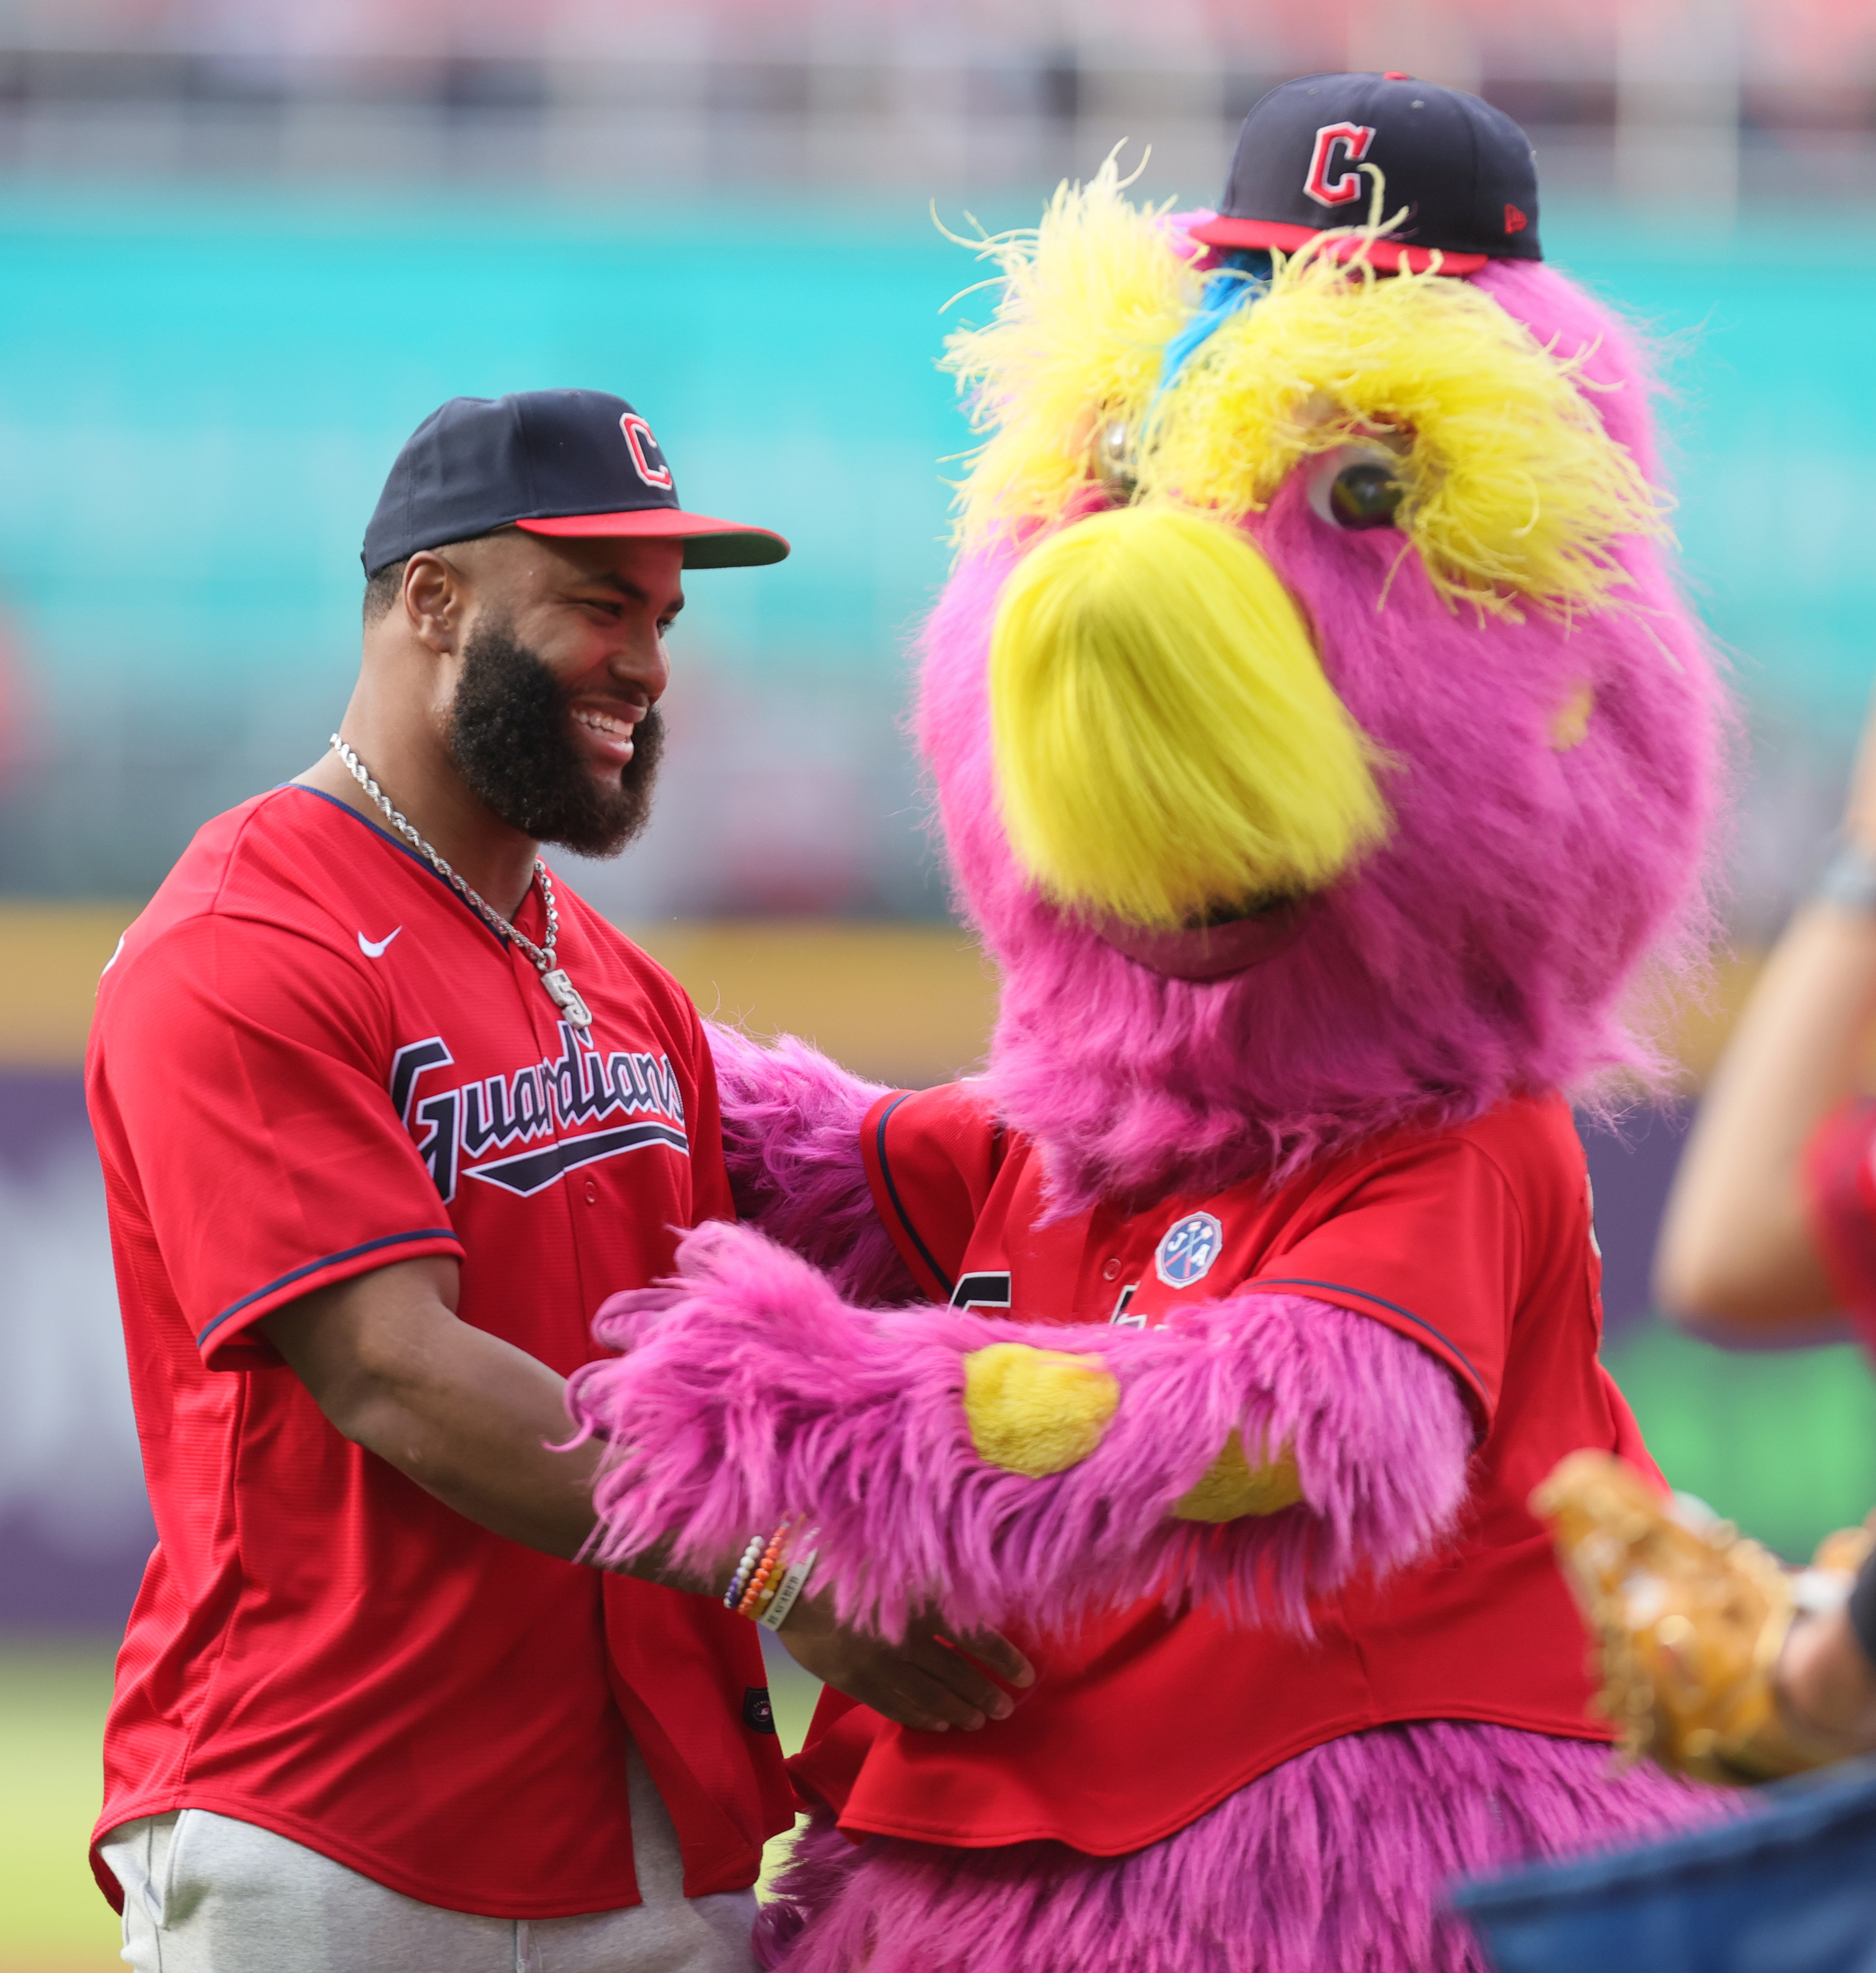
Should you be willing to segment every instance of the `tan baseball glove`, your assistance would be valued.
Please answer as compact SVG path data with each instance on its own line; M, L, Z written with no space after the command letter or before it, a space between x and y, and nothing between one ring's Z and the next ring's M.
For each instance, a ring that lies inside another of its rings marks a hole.
M1564 1569L1597 1641L1599 1707L1618 1728L1624 1751L1632 1758L1646 1754L1668 1769L1710 1781L1743 1785L1800 1772L1829 1758L1796 1745L1778 1706L1772 1676L1787 1632L1807 1597L1819 1595L1815 1571L1851 1577L1873 1543L1868 1530L1844 1530L1822 1544L1812 1572L1796 1572L1724 1521L1696 1528L1625 1461L1587 1449L1569 1455L1531 1496L1532 1510L1551 1525ZM1820 1593L1826 1603L1836 1592L1827 1585Z

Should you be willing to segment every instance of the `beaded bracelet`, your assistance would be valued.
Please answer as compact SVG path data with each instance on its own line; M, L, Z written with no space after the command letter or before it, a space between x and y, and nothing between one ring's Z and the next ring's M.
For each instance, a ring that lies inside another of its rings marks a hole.
M797 1557L793 1553L802 1536L803 1516L787 1515L771 1536L752 1536L739 1559L722 1598L724 1606L735 1614L746 1616L771 1630L778 1630L800 1596L818 1555L813 1549Z
M804 1526L804 1517L797 1517L787 1525L787 1539L773 1562L764 1586L746 1612L755 1621L772 1629L779 1628L782 1616L770 1617L778 1600L782 1597L791 1575L797 1578L795 1590L787 1595L782 1615L800 1594L800 1584L814 1560L813 1553L797 1559L797 1551L810 1536Z
M736 1606L736 1615L752 1616L786 1549L792 1523L785 1518L768 1542Z
M765 1538L759 1533L751 1538L737 1566L722 1599L725 1607L732 1611L736 1609L765 1545Z

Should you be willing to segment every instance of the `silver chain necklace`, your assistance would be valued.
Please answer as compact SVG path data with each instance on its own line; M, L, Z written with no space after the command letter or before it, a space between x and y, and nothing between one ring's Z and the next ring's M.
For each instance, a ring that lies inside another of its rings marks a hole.
M543 988L571 1026L583 1032L591 1026L592 1015L565 971L556 964L558 914L551 877L545 864L537 857L533 870L543 896L546 928L545 945L538 947L504 916L489 905L441 856L389 800L354 751L335 733L329 743L355 779L393 826L493 929L518 945L539 969Z

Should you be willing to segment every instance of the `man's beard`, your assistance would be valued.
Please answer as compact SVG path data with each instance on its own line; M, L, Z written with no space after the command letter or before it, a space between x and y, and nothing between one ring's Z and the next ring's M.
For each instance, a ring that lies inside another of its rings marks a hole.
M471 790L503 823L526 835L592 858L614 856L642 831L647 821L663 731L657 709L651 707L634 728L634 751L616 787L601 784L575 741L568 695L545 663L515 638L506 623L483 623L473 630L463 648L463 666L450 710L450 744L455 763Z

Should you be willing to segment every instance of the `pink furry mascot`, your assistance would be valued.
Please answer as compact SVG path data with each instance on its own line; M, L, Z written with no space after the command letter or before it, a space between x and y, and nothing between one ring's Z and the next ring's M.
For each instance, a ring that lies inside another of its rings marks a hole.
M1643 376L1618 325L1535 255L1535 188L1503 207L1517 251L1457 256L1463 278L1383 215L1401 198L1426 229L1439 201L1402 162L1364 227L1318 237L1279 214L1178 221L1130 205L1112 172L1059 194L1036 234L991 243L1003 278L994 319L952 346L987 441L963 494L961 559L925 635L919 727L961 896L1004 981L992 1057L982 1078L910 1095L863 1085L804 1046L721 1037L717 1063L745 1226L692 1235L675 1287L610 1304L601 1331L625 1353L577 1379L580 1414L615 1450L599 1496L607 1552L716 1557L794 1513L817 1530L816 1589L889 1635L922 1609L1014 1636L1041 1674L1010 1718L972 1734L914 1734L830 1693L794 1774L820 1811L765 1921L768 1961L797 1973L1442 1973L1481 1963L1441 1895L1452 1876L1618 1840L1717 1814L1711 1796L1649 1770L1616 1771L1593 1707L1586 1636L1527 1497L1564 1453L1591 1445L1653 1468L1600 1365L1598 1272L1583 1159L1560 1090L1652 1062L1621 1013L1642 965L1688 964L1705 931L1700 885L1721 699L1667 567ZM1295 175L1335 191L1411 113L1491 118L1483 105L1393 77L1311 77ZM1288 169L1262 105L1246 133Z

